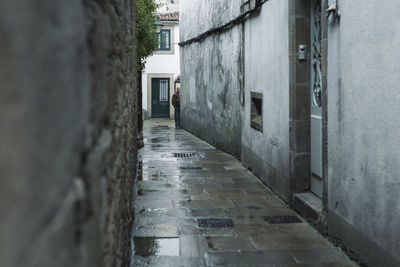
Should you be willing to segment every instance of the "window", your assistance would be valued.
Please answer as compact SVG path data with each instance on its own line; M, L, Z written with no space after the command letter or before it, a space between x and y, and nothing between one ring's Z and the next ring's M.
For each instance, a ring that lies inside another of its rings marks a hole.
M251 127L262 132L263 131L263 127L262 108L262 94L254 92L251 92L251 108L250 119Z
M170 44L171 37L170 36L170 30L161 30L159 34L159 45L158 50L169 50L171 49Z

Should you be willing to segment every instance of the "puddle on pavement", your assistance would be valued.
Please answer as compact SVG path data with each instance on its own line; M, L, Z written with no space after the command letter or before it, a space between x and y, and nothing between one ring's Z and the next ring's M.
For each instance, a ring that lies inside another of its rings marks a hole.
M179 238L165 238L143 237L135 237L134 240L134 251L135 255L144 257L153 256L179 256Z

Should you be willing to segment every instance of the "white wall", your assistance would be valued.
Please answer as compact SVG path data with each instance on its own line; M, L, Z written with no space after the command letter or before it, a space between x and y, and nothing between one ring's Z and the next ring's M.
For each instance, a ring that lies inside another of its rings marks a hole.
M342 1L339 7L342 15L340 22L330 21L328 28L328 149L329 233L342 240L369 261L371 266L399 266L400 262L400 152L400 92L399 88L400 80L400 26L400 1L355 0L351 1ZM369 249L370 240L383 250ZM397 263L389 262L390 256L386 255L391 255ZM358 236L353 233L362 233L363 237ZM363 240L357 243L352 240Z
M174 55L160 55L156 53L148 59L146 64L145 69L142 73L142 96L143 94L142 103L142 107L144 110L148 110L148 97L147 90L148 86L147 81L147 74L174 74L174 79L180 74L179 49L178 42L179 44L179 25L174 25L174 38L171 38L171 46L174 46ZM173 90L173 88L170 89Z
M161 5L157 11L157 12L164 13L168 13L179 12L179 0L173 0L175 1L167 0L155 0L155 2L161 4Z

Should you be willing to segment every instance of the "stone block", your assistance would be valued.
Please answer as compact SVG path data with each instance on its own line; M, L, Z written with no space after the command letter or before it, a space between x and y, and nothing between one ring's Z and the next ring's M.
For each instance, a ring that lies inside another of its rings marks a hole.
M296 150L294 150L298 153L309 153L310 151L310 121L308 120L303 120L301 121L297 121L296 124L296 137L295 135L296 141Z

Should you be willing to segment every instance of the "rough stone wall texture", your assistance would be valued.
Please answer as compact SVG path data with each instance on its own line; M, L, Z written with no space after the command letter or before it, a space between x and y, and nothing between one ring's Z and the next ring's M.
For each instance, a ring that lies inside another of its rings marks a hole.
M361 255L364 262L368 262L372 266L399 266L400 258L400 185L399 181L400 173L400 116L399 72L400 51L396 48L400 46L400 28L395 26L400 24L400 17L397 11L400 7L399 1L380 1L376 0L366 1L357 0L355 1L341 1L339 6L342 16L340 22L330 20L328 26L328 183L329 234L344 243L349 250Z
M135 62L133 52L135 19L134 0L114 1L77 0L63 1L18 0L14 1L0 0L0 126L0 266L128 266L130 258L130 228L132 220L132 201L133 177L136 159L136 105Z
M292 190L297 193L310 190L310 174L311 162L310 143L311 139L310 134L310 77L310 60L299 61L297 53L299 45L305 45L310 49L310 5L310 1L301 1L289 1L289 41L290 75L290 83L289 88L290 102L289 106L290 112L290 160L291 164L290 173L290 185Z
M236 27L226 32L206 38L202 43L196 43L181 48L181 121L184 128L205 139L216 146L240 157L241 139L241 125L242 109L240 105L240 78L241 36L242 32L241 27ZM183 1L181 5L181 41L187 40L206 30L223 24L229 21L240 9L237 1L217 1L213 3L202 1ZM200 16L193 16L196 12Z

